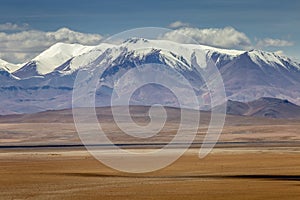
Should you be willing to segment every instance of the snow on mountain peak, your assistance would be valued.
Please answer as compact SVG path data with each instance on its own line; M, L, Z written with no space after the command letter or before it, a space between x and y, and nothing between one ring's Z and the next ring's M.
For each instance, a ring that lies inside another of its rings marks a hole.
M0 69L7 71L10 71L8 67L6 66L7 64L7 62L1 59L0 60Z
M287 70L291 69L290 68L290 66L287 66L287 62L288 63L297 69L300 70L300 64L295 62L293 62L288 58L284 56L278 54L274 52L267 52L259 50L252 50L247 53L253 62L260 66L265 65L271 66L277 69L278 69L281 67L282 67Z
M64 63L68 60L76 56L78 56L91 50L95 47L93 46L86 46L79 44L56 43L33 59L33 60L36 64L36 69L39 74L44 75L51 72L57 67Z
M1 59L0 60L0 69L7 71L11 73L15 71L19 68L20 68L20 64L13 64Z

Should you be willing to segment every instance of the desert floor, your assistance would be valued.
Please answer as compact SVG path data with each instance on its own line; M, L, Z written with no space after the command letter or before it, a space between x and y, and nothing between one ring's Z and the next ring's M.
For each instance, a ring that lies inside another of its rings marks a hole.
M129 199L255 199L300 199L300 147L271 147L267 148L259 147L238 148L215 148L212 153L203 159L198 158L198 149L194 148L187 151L184 156L168 167L158 171L146 174L127 174L112 170L93 158L86 150L73 148L23 149L0 149L0 199Z
M300 120L272 119L235 116L226 115L226 122L217 145L210 154L203 159L199 159L198 154L199 148L206 133L208 123L210 119L210 114L206 112L201 113L201 119L197 135L191 148L177 161L164 169L146 174L126 174L108 168L92 157L84 148L76 131L71 110L63 110L59 111L48 111L36 114L0 116L0 199L101 199L205 199L227 199L231 200L250 199L300 199ZM150 151L154 148L159 148L172 140L178 127L179 109L167 108L168 120L164 127L156 136L145 139L134 138L123 133L113 121L110 108L98 108L97 113L98 119L110 140L116 144L126 144L127 150L142 151ZM149 123L148 108L142 107L133 107L133 119L138 123ZM193 122L195 111L188 111L190 118L187 123ZM106 151L107 158L116 160L114 154ZM190 133L187 131L182 138L183 143ZM172 147L171 153L175 153L179 148ZM85 110L80 110L84 116Z

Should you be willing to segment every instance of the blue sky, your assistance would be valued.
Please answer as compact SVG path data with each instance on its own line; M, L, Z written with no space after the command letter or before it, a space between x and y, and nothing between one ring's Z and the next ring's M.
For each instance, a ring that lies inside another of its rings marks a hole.
M255 48L261 48L265 50L276 51L280 50L292 57L300 58L300 50L299 46L300 42L300 1L294 0L288 0L284 1L276 0L271 1L251 0L246 1L238 0L214 0L200 1L202 0L186 1L155 0L147 1L138 0L116 1L112 0L106 1L101 1L91 0L87 1L71 0L53 0L49 1L33 0L2 0L0 3L0 31L9 34L19 31L37 30L46 32L51 31L55 31L60 28L65 27L78 32L99 34L103 36L111 35L129 29L148 26L163 27L167 27L172 23L178 21L189 24L190 27L199 28L199 29L232 27L239 32L243 33L248 37ZM1 28L1 24L8 24L21 26L21 29L9 29ZM274 39L272 44L264 42L258 42L265 39Z

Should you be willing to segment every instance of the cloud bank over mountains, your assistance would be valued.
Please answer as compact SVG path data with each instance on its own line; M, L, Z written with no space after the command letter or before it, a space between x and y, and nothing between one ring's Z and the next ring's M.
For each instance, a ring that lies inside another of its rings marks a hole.
M243 33L238 31L231 27L219 28L210 28L204 29L189 27L181 27L183 28L176 29L165 34L164 38L168 39L172 39L172 38L179 42L184 43L195 43L192 41L186 40L188 41L182 40L183 38L184 37L176 38L179 35L184 35L189 37L201 44L211 46L225 48L233 48L246 49L250 47L251 46L251 42L249 38Z
M255 39L255 42L252 42L246 33L241 32L232 27L228 26L223 28L201 28L193 27L189 24L181 21L176 21L172 23L167 27L174 29L174 30L164 35L166 39L177 38L175 37L181 34L187 36L193 39L195 41L182 41L183 37L178 38L178 42L187 43L192 43L197 42L201 44L211 46L223 48L229 48L247 50L251 49L256 48L262 49L266 47L284 47L293 46L294 42L286 40L273 38L269 38Z
M74 31L67 28L61 28L56 31L52 32L47 32L36 30L29 30L11 33L0 32L0 44L1 42L0 51L0 58L9 62L16 63L20 63L25 62L31 59L40 53L54 44L59 42L68 43L78 43L84 45L96 45L100 43L103 38L104 37L98 34L83 33ZM16 27L18 26L11 26L11 28Z
M30 29L29 24L21 24L5 23L0 25L0 59L2 59L12 63L22 63L31 59L57 42L72 43L78 43L84 45L98 45L105 37L99 34L84 33L71 30L67 28L61 28L55 31L50 32ZM222 28L201 28L193 27L188 23L180 21L176 21L168 25L172 30L161 37L160 39L167 39L183 43L197 43L210 46L222 48L247 50L256 48L261 49L269 47L278 47L278 51L281 51L280 47L289 47L295 44L291 41L273 38L267 38L257 39L253 42L246 33L241 32L230 26ZM187 40L177 36L181 34L191 38Z

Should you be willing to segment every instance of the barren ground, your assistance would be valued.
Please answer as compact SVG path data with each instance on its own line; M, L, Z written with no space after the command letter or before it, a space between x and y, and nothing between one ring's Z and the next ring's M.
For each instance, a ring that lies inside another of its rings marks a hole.
M75 129L70 111L51 111L43 113L23 116L0 116L0 199L120 199L223 199L237 200L244 199L300 199L300 120L292 120L268 119L245 117L227 116L226 123L218 144L210 154L203 159L198 159L198 151L206 131L209 114L205 112L194 144L185 155L168 167L158 171L146 174L127 174L112 170L93 158L83 147L72 147L67 145L80 145L81 143ZM101 110L100 117L103 127L112 141L121 144L140 144L136 146L125 146L128 150L141 151L148 151L154 147L148 144L168 143L176 133L177 111L170 108L171 118L166 124L165 128L156 136L146 140L134 139L123 134L120 130L111 120L111 116L106 114L108 110ZM136 122L141 123L147 122L144 108L136 108ZM37 147L42 145L59 145L55 147ZM24 146L21 148L11 148L16 146ZM110 159L114 159L113 154Z
M75 149L65 151L57 149L45 150L2 150L0 156L0 172L1 176L0 187L1 199L298 199L300 195L300 155L299 148L285 148L279 149L253 148L225 149L217 148L210 155L203 159L197 157L197 149L190 150L181 158L172 165L162 170L148 174L141 174L137 175L121 173L110 169L91 157L85 150Z

